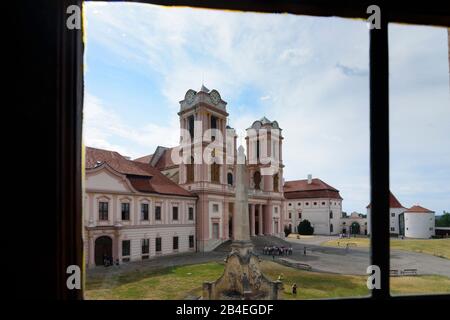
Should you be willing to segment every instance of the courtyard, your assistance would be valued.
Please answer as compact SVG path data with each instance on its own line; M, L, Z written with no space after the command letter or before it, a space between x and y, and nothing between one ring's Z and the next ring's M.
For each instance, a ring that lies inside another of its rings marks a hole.
M85 299L198 299L201 295L203 282L215 280L223 274L226 251L214 251L207 253L191 253L161 257L140 262L135 262L106 268L98 267L87 270ZM337 246L337 237L321 237L314 236L297 239L288 239L293 249L293 254L287 258L312 266L310 272L280 264L283 257L260 255L262 272L274 281L282 274L284 287L282 299L321 299L328 298L361 297L369 294L366 284L367 277L365 271L370 262L368 248L360 238L359 246L347 248L341 243ZM411 268L417 269L417 276L391 277L391 294L419 294L450 293L450 260L430 254L404 250L393 249L391 253L391 267L400 269ZM426 240L431 241L427 246L431 251L448 246L449 238L442 241ZM291 295L291 286L294 282L298 285L298 292L296 296ZM414 248L407 241L406 248ZM256 251L260 253L260 247L256 245ZM306 246L306 255L303 254Z

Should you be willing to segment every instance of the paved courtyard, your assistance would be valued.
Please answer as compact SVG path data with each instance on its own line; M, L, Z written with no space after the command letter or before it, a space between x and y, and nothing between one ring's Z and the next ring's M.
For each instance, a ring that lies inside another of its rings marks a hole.
M293 250L293 255L288 257L310 265L314 271L348 274L366 274L366 269L370 262L369 248L357 248L351 247L348 249L344 248L326 247L319 244L337 238L329 236L315 236L313 237L306 237L299 239L286 238L291 243ZM425 254L398 250L391 250L391 269L417 269L418 273L422 275L429 274L435 274L450 277L450 260ZM302 253L305 246L307 247L307 252L306 256Z
M362 275L366 274L366 268L370 263L369 248L348 248L350 249L320 246L320 244L326 241L337 238L326 236L315 236L298 239L287 239L292 246L294 253L287 258L312 266L312 271L332 273ZM183 265L204 263L214 261L223 261L227 254L227 250L204 253L189 253L170 256L164 256L143 261L129 263L118 266L108 267L97 267L92 269L88 269L88 275L107 273L112 275L118 273L143 270L150 268L159 268ZM450 260L420 253L396 250L391 250L391 269L417 269L419 275L425 275L434 274L450 277ZM262 259L273 260L272 256L262 255L261 251L257 249L257 252ZM303 254L305 245L307 249L307 255ZM284 256L275 256L276 261Z

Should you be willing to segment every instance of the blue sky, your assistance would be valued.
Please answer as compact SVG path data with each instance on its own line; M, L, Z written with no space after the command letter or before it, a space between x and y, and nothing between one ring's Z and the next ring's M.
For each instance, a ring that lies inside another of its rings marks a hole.
M287 15L228 12L182 8L165 8L146 4L100 3L85 3L86 29L85 76L84 143L89 146L114 150L133 158L152 153L158 145L175 146L179 138L178 104L188 89L199 90L203 81L209 89L217 89L228 104L230 125L236 128L241 137L253 121L264 116L279 122L285 138L283 154L285 165L285 180L304 179L310 173L339 189L344 199L343 210L364 212L370 196L369 157L369 123L368 30L364 21ZM416 26L389 25L390 67L391 189L405 207L419 204L440 213L444 210L450 211L450 109L447 29Z

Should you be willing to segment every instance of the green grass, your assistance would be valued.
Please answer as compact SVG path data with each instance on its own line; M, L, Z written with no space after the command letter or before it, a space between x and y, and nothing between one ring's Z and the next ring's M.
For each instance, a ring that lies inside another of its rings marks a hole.
M173 267L156 270L137 269L97 275L88 275L86 283L85 299L159 299L163 300L170 299L183 299L189 296L200 296L202 292L202 285L204 281L213 281L222 275L224 267L222 263L213 262L201 264ZM262 261L260 270L271 279L277 279L279 275L283 275L284 290L282 295L282 299L314 299L364 296L369 294L364 276L329 274L304 271L281 265L271 261ZM450 278L439 276L416 276L414 277L404 277L392 278L392 289L395 294L430 293L450 293ZM298 294L294 297L291 293L291 286L294 282L298 285Z
M391 285L391 293L394 295L421 294L445 293L448 294L450 293L450 278L442 276L432 275L428 275L426 276L395 277L390 277Z
M110 275L95 275L87 277L86 284L85 299L157 299L161 300L182 299L190 295L201 295L202 287L203 282L207 279L215 279L223 273L223 265L218 263L208 263L204 264L190 265L153 270L142 270L138 269Z
M443 258L450 259L450 239L428 239L424 240L416 239L390 239L390 245L391 249L395 249L415 252L428 254L436 256ZM344 247L348 243L356 243L357 247L369 247L370 243L370 238L347 238L345 239L337 239L329 241L322 243L322 245L327 246Z

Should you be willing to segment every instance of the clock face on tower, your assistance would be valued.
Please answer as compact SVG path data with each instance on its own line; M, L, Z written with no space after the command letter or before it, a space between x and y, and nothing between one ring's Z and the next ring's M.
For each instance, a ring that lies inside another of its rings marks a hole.
M213 90L210 94L211 102L212 100L213 104L217 105L220 101L221 99L219 93L217 91Z
M189 104L191 104L194 100L195 96L195 92L193 90L189 90L186 94L185 97L185 101Z

